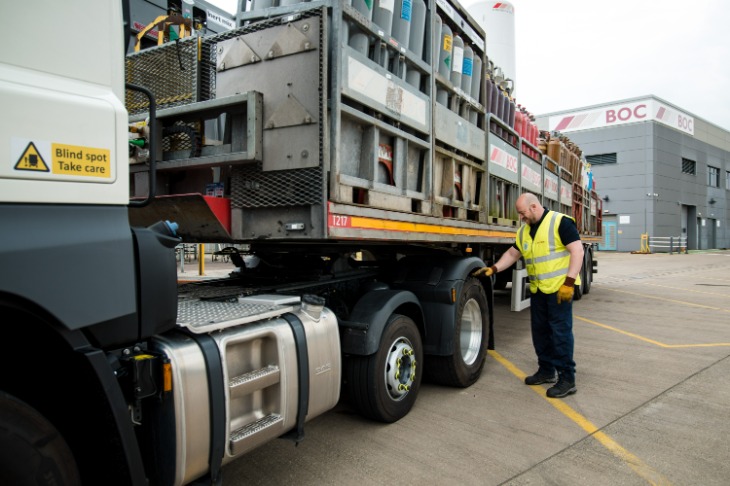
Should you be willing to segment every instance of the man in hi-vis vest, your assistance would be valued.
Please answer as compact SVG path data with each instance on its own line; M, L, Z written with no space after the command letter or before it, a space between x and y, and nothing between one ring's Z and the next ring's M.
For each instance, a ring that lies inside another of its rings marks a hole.
M536 373L526 378L524 383L531 385L556 382L556 370L558 376L557 383L547 390L547 397L560 398L576 392L575 377L575 363L573 359L574 338L572 328L572 302L575 284L581 285L579 275L583 261L584 251L574 219L561 213L549 210L542 206L535 194L525 193L517 198L516 208L524 224L518 230L515 244L492 266L479 269L475 274L488 276L511 267L522 255L525 261L530 283L531 301L531 322L533 343L538 359L538 369Z

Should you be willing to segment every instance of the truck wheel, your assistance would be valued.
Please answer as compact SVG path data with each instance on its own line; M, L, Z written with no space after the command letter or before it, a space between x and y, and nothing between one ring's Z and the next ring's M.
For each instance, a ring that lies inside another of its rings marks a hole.
M72 454L68 446L56 428L38 412L29 405L4 392L0 392L0 451L13 451L12 454L0 454L0 484L47 485L81 485L80 477Z
M365 417L392 424L408 414L416 400L421 385L421 365L423 361L423 351L421 337L417 327L413 320L403 315L393 314L389 319L381 338L381 344L375 355L350 357L346 362L346 374L352 403Z
M454 332L454 341L456 348L454 354L450 356L429 356L429 365L428 370L429 376L434 382L450 386L467 387L475 383L480 376L485 360L488 336L488 306L486 296L483 288L476 278L467 278L462 291L458 307Z
M590 291L592 282L592 267L593 262L592 253L586 252L584 264L582 270L582 291L583 295L587 295Z

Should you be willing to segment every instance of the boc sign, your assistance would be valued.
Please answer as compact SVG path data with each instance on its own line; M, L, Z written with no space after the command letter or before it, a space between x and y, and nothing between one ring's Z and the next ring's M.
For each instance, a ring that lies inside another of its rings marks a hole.
M618 104L550 117L549 122L550 130L565 132L612 126L623 124L647 121L655 121L689 134L694 136L694 118L652 98L626 103Z

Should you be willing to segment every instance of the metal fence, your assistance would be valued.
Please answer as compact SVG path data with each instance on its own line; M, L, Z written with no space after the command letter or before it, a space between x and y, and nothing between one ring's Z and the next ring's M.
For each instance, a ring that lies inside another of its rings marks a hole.
M649 247L651 252L657 253L661 252L670 254L677 253L687 253L687 236L675 236L659 237L653 236L649 238Z

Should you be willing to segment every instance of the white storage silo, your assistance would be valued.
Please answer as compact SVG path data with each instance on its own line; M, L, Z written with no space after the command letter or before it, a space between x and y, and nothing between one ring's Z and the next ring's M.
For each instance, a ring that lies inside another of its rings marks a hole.
M510 2L486 1L482 0L474 3L466 8L469 14L476 20L486 33L486 50L487 56L493 65L501 68L503 78L513 80L509 85L516 86L516 61L515 38L515 8Z

